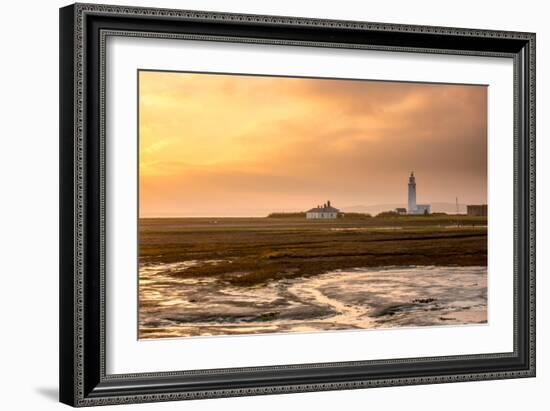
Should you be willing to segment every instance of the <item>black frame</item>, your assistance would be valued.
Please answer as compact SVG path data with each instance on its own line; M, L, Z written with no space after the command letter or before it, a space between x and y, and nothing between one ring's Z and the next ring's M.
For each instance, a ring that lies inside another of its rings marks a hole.
M327 20L83 4L60 8L60 401L75 406L82 406L281 393L525 377L535 377L535 34L531 33ZM105 370L105 314L104 285L105 181L104 146L105 38L112 35L225 41L450 54L460 54L513 58L514 66L514 352L462 356L345 362L339 363L285 365L197 371L193 370L125 375L106 375Z

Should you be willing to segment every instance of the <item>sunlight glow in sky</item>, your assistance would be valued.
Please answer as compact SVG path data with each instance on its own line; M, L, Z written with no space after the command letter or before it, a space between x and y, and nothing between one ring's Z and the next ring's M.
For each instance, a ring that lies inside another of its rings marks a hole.
M140 216L261 216L278 211L303 211L329 200L338 208L366 205L406 203L408 176L413 169L417 178L417 199L419 203L454 202L457 195L461 203L478 204L487 202L487 86L479 86L351 80L338 80L140 71L139 75L140 203Z

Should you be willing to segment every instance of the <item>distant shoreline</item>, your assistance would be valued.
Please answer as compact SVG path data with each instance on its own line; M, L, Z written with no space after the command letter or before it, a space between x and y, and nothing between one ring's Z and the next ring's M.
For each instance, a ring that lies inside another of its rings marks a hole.
M260 219L277 218L300 219L305 219L305 211L302 216L272 217L268 215L256 216L243 216L239 215L233 216L217 216L213 215L197 216L141 216L137 218L140 220L151 220L174 219ZM398 215L393 218L403 218L407 219L414 218L428 218L441 217L443 213L433 213L427 216L419 215ZM366 217L377 218L387 218L385 217L378 217L375 215L371 215L367 213L357 213L353 212L351 213L342 213L346 216L342 218L357 218L354 216L358 215L362 218ZM467 213L460 213L458 214L444 214L444 216L449 218L458 217L468 217ZM272 213L275 214L299 214L297 213ZM488 217L480 217L485 219Z

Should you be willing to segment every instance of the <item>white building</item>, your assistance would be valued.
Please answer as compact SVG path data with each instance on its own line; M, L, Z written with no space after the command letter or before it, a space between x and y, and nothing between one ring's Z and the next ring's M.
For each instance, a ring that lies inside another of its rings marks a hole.
M307 211L306 216L307 219L337 219L340 212L341 211L333 207L332 208L330 201L328 201L322 206L318 206Z
M422 215L431 213L431 205L427 204L416 204L416 183L415 179L414 172L412 172L409 178L408 189L408 205L407 214L416 215Z

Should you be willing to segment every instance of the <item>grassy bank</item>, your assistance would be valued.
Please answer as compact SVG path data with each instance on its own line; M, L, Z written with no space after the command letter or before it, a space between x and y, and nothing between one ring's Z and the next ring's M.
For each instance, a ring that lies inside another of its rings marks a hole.
M216 276L233 284L246 286L264 283L274 279L313 275L336 269L363 267L411 265L457 265L462 266L487 265L487 220L483 217L451 216L401 216L403 217L358 219L348 218L322 221L308 220L301 218L210 218L140 219L140 263L166 263L196 259L202 263L175 274L181 276Z

